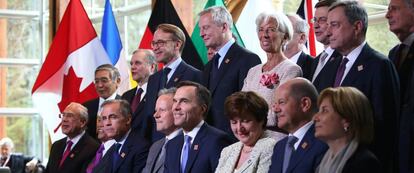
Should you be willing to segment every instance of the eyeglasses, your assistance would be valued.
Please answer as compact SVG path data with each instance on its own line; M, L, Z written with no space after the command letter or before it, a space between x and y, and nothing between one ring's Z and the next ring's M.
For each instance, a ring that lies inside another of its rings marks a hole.
M312 24L313 23L324 24L327 22L327 17L323 17L317 18L315 17L311 19Z
M175 41L173 40L169 39L171 40L163 40L153 41L151 42L151 46L152 48L157 47L162 47L169 41Z
M112 79L104 78L97 78L94 80L94 84L103 83L101 84L106 84L110 82L111 80Z
M57 115L60 117L58 118L63 118L64 117L69 118L73 118L75 115L71 113L61 113Z

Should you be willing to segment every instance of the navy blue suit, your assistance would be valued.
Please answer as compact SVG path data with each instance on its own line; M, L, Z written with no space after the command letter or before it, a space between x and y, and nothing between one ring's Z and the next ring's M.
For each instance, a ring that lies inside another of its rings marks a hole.
M308 130L302 140L299 144L298 148L292 153L288 168L287 167L286 173L314 173L316 169L323 157L328 147L325 143L315 138L314 133L315 129L313 124ZM287 137L286 137L280 141L275 145L272 157L272 163L269 170L269 173L282 173L284 156L285 148L287 141Z
M218 71L218 76L216 81L211 81L210 75L212 70L212 61L209 61L206 65L203 74L202 84L210 90L212 98L212 103L211 107L210 112L207 117L207 122L213 126L226 132L230 134L233 134L230 128L229 120L224 114L224 102L227 96L232 94L241 90L243 86L245 77L246 77L249 69L254 66L261 63L260 58L255 54L241 47L235 42L230 48L226 54L222 62Z
M408 52L402 65L397 68L398 73L401 84L401 88L400 117L400 121L399 127L400 131L399 142L399 164L401 173L414 173L414 43L410 47ZM389 57L395 64L400 55L397 55L398 46L396 46L389 52Z
M298 59L296 64L301 67L303 73L303 77L311 81L312 79L312 66L314 59L313 57L307 54L302 51Z
M143 136L150 141L151 139L152 128L156 128L152 126L152 119L147 116L145 116L147 99L146 94L145 95L141 95L142 98L138 106L135 111L135 112L132 113L131 126L132 131L136 131L137 132L142 136ZM127 100L131 105L137 91L137 87L127 91L122 95L122 99Z
M206 122L201 127L196 136L191 146L190 152L188 158L185 170L186 173L210 173L214 172L218 164L221 152L223 148L233 143L234 142L230 136L224 132L208 125ZM166 157L164 171L166 173L177 173L181 172L180 164L181 156L181 150L183 146L184 142L184 137L182 133L176 137L168 142L167 145Z
M96 127L97 121L97 113L99 109L99 97L94 99L85 102L85 103L81 104L84 106L88 109L88 122L87 126L86 133L97 141L99 141L97 137ZM121 96L117 94L115 98L116 99L121 99Z
M327 88L327 86L334 82L336 74L336 70L339 66L342 58L342 56L339 52L335 50L329 58L330 59L327 59L325 64L313 82L314 86L316 87L319 92L326 88ZM311 74L312 78L314 75L320 59L321 54L319 54L314 60L312 65ZM323 82L321 85L321 81Z
M152 137L151 141L154 142L160 139L164 136L162 133L156 131L156 125L154 117L153 119L153 114L155 110L156 101L158 97L158 92L163 88L160 88L160 83L162 76L162 71L158 71L149 77L146 96L146 109L145 113L146 119L150 119L152 130L151 128ZM167 88L175 87L180 81L186 81L186 80L195 82L200 83L201 77L201 71L193 67L182 61L178 66L174 73L171 77L166 85L166 89Z
M114 145L110 148L102 159L98 164L93 170L93 173L132 173L141 172L145 165L148 154L149 146L150 148L150 143L139 134L131 131L131 132L126 139L125 143L122 145L120 153L120 160L116 166L112 167L113 152L117 152L115 149Z

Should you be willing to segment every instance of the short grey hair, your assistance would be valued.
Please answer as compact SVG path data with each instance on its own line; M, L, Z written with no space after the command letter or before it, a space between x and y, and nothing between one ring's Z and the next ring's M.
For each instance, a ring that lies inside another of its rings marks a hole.
M119 113L126 118L130 118L132 116L130 104L129 105L128 101L121 99L109 99L111 100L106 100L101 106L101 108L104 108L104 106L112 104L119 104Z
M336 8L339 7L343 7L344 9L345 16L347 17L349 23L353 24L358 21L361 21L363 25L363 29L362 30L365 37L365 33L366 34L368 26L368 16L366 11L364 7L357 3L359 2L356 1L347 0L345 1L340 1L336 2L329 7L329 11L331 11Z
M0 142L0 147L1 147L5 146L10 148L13 149L14 149L14 145L13 141L9 138L7 137L5 137L1 139Z
M78 113L80 118L81 119L86 121L87 123L89 119L88 113L88 109L86 107L79 103L75 102L71 102L66 108L73 107L74 110L78 112L75 113Z
M206 14L211 14L212 18L212 19L217 26L222 26L220 25L226 24L228 25L230 30L232 29L233 20L231 15L227 9L225 7L221 6L212 6L200 12L198 15L200 17Z
M134 55L135 54L139 52L143 52L145 55L146 61L147 59L147 64L150 65L155 65L155 69L154 67L155 71L157 68L157 64L155 59L155 55L153 51L149 49L136 49L138 50L134 50L132 54Z
M309 30L309 26L306 20L303 19L303 18L296 14L290 13L289 14L285 14L289 17L290 17L294 18L296 23L294 25L292 21L291 20L293 28L295 33L301 33L305 34L306 38L308 37Z
M158 93L158 97L160 97L162 95L172 95L174 96L176 92L177 88L173 87L169 88L167 88L161 89Z
M120 79L120 74L117 68L110 64L105 64L98 66L95 71L95 76L97 72L100 71L104 70L109 72L110 74L111 79L114 83L115 81L116 83L117 79Z
M290 21L285 14L281 13L282 12L269 13L263 12L258 15L256 19L256 28L258 33L260 26L263 22L266 22L270 20L271 20L275 21L277 24L277 26L276 26L278 30L279 31L285 34L284 36L287 40L285 41L289 41L292 39L293 35L293 29L292 25Z
M299 82L295 82L291 84L289 92L289 95L299 102L302 98L307 97L311 100L311 108L310 110L314 113L316 113L318 110L317 102L318 96L318 92L314 85L308 80L304 78L298 77L297 76L296 80L299 80Z

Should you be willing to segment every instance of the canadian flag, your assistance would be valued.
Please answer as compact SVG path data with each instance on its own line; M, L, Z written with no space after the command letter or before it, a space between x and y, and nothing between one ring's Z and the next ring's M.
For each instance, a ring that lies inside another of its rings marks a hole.
M60 124L61 120L57 114L61 113L70 102L75 102L82 103L88 100L98 97L93 83L94 79L94 71L99 65L111 63L94 29L80 0L71 0L68 5L46 58L42 66L32 90L32 97L34 105L38 110L45 122L53 142L60 139L65 136L61 133Z

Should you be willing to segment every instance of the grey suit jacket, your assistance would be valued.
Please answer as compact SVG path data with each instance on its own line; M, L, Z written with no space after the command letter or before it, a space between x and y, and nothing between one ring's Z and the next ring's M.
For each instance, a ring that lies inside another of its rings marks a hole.
M164 168L163 164L158 167L155 167L156 162L163 146L165 142L165 138L162 138L151 145L148 156L145 167L142 172L143 173L162 173L164 172ZM164 160L163 161L164 163Z
M267 173L271 164L271 160L273 152L273 148L276 143L283 137L281 136L276 140L272 138L268 135L264 135L262 138L257 141L249 157L237 171L234 171L241 152L243 146L243 142L238 142L231 145L227 147L222 150L218 165L215 172L218 173L263 173Z

